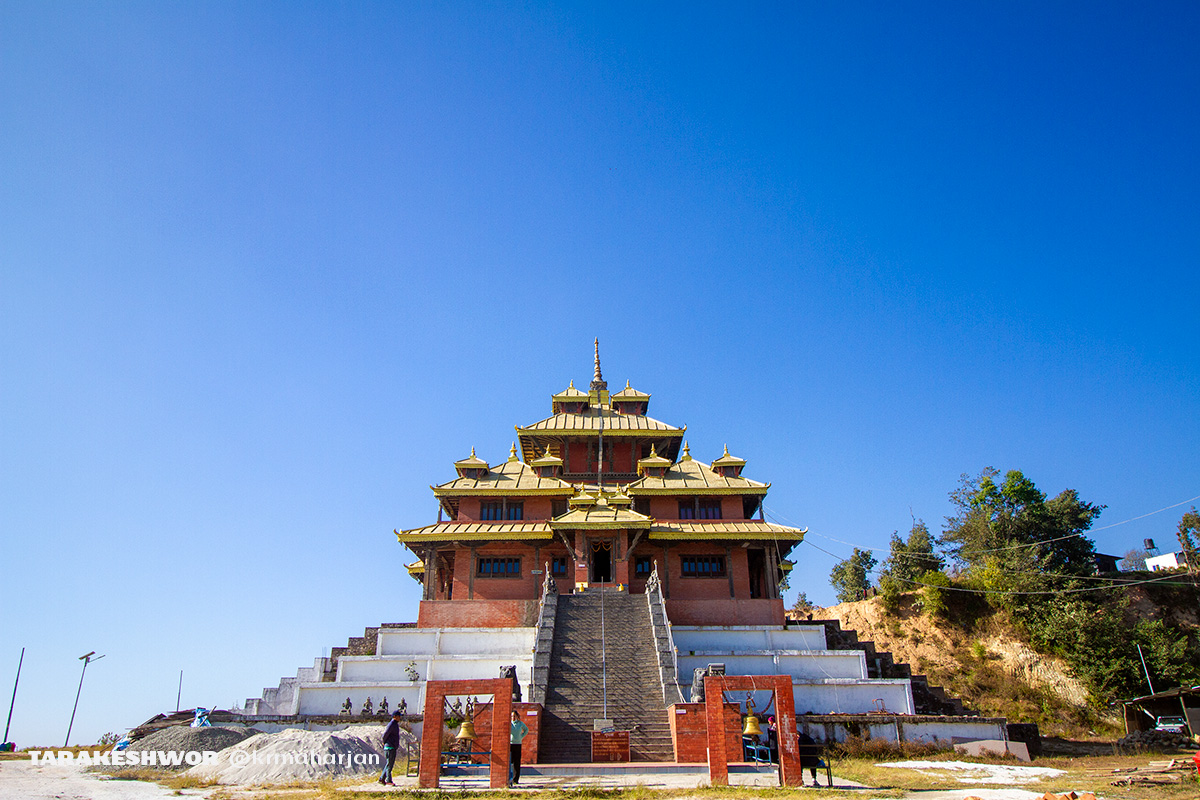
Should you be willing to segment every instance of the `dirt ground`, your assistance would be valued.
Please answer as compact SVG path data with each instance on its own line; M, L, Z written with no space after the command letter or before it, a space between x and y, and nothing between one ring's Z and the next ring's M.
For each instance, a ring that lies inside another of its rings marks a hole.
M1015 778L954 776L954 762L944 761L914 769L896 769L867 760L848 760L834 767L836 788L779 789L750 787L704 788L667 781L651 788L633 781L565 786L548 783L506 793L558 797L563 789L572 799L607 798L618 800L623 793L629 800L729 800L764 797L776 800L795 797L819 800L849 796L862 800L962 800L970 796L986 800L1037 800L1047 790L1057 793L1092 791L1103 800L1190 800L1200 795L1194 778L1172 785L1113 787L1114 769L1127 769L1170 757L1158 754L1113 755L1111 743L1052 742L1053 754L1026 766L1051 767L1055 776L1025 783ZM262 800L285 797L291 800L334 800L414 794L415 779L403 779L395 789L386 789L371 781L293 783L282 788L218 787L173 789L155 782L112 779L78 765L45 765L9 758L0 760L0 800L154 800L171 797L211 798L215 800ZM978 764L980 773L998 769L1006 774L1025 768L1015 762L994 760Z
M139 781L125 781L103 780L98 774L85 772L82 765L61 766L36 764L21 760L2 760L0 764L0 800L157 800L163 798L186 796L205 797L205 790L174 790L158 784Z

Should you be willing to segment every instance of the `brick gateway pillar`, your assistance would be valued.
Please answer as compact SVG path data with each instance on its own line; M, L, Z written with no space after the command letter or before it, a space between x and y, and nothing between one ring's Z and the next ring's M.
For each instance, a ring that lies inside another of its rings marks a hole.
M791 677L785 675L763 676L731 676L711 675L705 677L705 712L707 728L708 758L711 785L728 785L728 762L724 740L723 691L768 690L774 691L777 725L780 779L780 786L803 786L798 749L798 737Z
M427 682L418 781L420 788L435 788L439 787L441 740L444 717L444 701L447 696L493 695L492 725L489 747L490 753L490 788L503 788L507 786L510 756L508 731L512 708L512 696L515 686L512 678L473 680L435 680Z

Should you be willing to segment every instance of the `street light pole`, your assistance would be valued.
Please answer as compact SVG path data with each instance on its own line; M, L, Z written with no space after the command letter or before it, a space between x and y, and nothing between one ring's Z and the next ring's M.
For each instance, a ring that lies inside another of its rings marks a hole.
M8 742L8 738L13 710L15 703L15 699L19 682L19 678L21 670L25 648L23 647L21 651L16 678L14 682L14 687L3 740L4 744Z
M65 742L64 747L69 747L69 739L77 709L87 665L93 661L98 660L105 655L96 656L94 650L80 657L84 663L70 722Z

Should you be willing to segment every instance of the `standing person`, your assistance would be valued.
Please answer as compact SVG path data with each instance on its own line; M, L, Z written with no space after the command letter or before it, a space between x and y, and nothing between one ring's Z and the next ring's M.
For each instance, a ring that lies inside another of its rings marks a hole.
M519 784L521 769L521 748L523 739L529 732L529 728L520 718L518 711L513 710L511 715L510 736L510 765L509 786Z
M397 756L400 737L400 729L399 724L403 714L397 710L393 712L392 717L383 734L384 754L384 765L382 773L379 779L379 783L391 786L395 785L392 778L392 772Z
M800 756L801 774L801 782L803 786L803 779L802 775L803 769L807 767L810 771L813 781L813 787L819 786L817 767L823 766L823 760L817 755L810 753ZM798 741L800 745L815 745L819 743L803 730L798 730Z

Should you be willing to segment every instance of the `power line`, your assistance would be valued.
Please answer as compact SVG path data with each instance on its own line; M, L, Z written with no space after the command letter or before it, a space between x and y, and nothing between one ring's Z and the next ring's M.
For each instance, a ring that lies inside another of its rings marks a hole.
M1147 584L1160 584L1170 586L1189 586L1189 583L1169 582L1177 576L1172 575L1135 581L1124 581L1118 578L1101 578L1094 576L1084 576L1064 575L1053 573L1036 573L1041 576L1052 577L1064 577L1077 580L1098 580L1107 581L1100 585L1062 589L1022 591L1010 590L992 590L950 586L941 586L911 579L904 579L904 583L919 586L930 586L940 589L965 593L992 595L1038 595L1069 594L1114 589ZM804 543L834 558L842 560L836 555L806 541ZM1015 575L1021 573L999 573L1005 575ZM870 572L877 574L879 567Z
M1160 578L1154 578L1117 584L1112 584L1097 586L1062 589L1028 591L975 589L963 587L947 586L942 586L914 581L907 581L916 585L929 586L943 590L979 594L1006 595L1049 595L1068 594L1107 590L1147 584L1162 584L1172 586L1190 586L1190 583L1166 583L1176 576L1170 575Z
M1086 536L1089 532L1093 533L1101 530L1105 530L1135 521L1200 500L1200 495L1129 519L1085 531L1074 533L1037 542L1025 543L1016 543L1002 547L966 550L959 550L960 554L978 555L996 552L1009 551L1022 548L1036 547L1059 541ZM841 540L810 531L806 536L812 535L862 550L874 550L879 548L866 548L854 543ZM764 502L763 506L769 515L786 524L797 526L795 523L767 508ZM919 554L895 554L907 557L923 557Z
M1200 495L1189 499L1130 519L1093 529L1095 531L1103 530L1145 518L1162 512L1168 510L1182 506L1200 499Z

